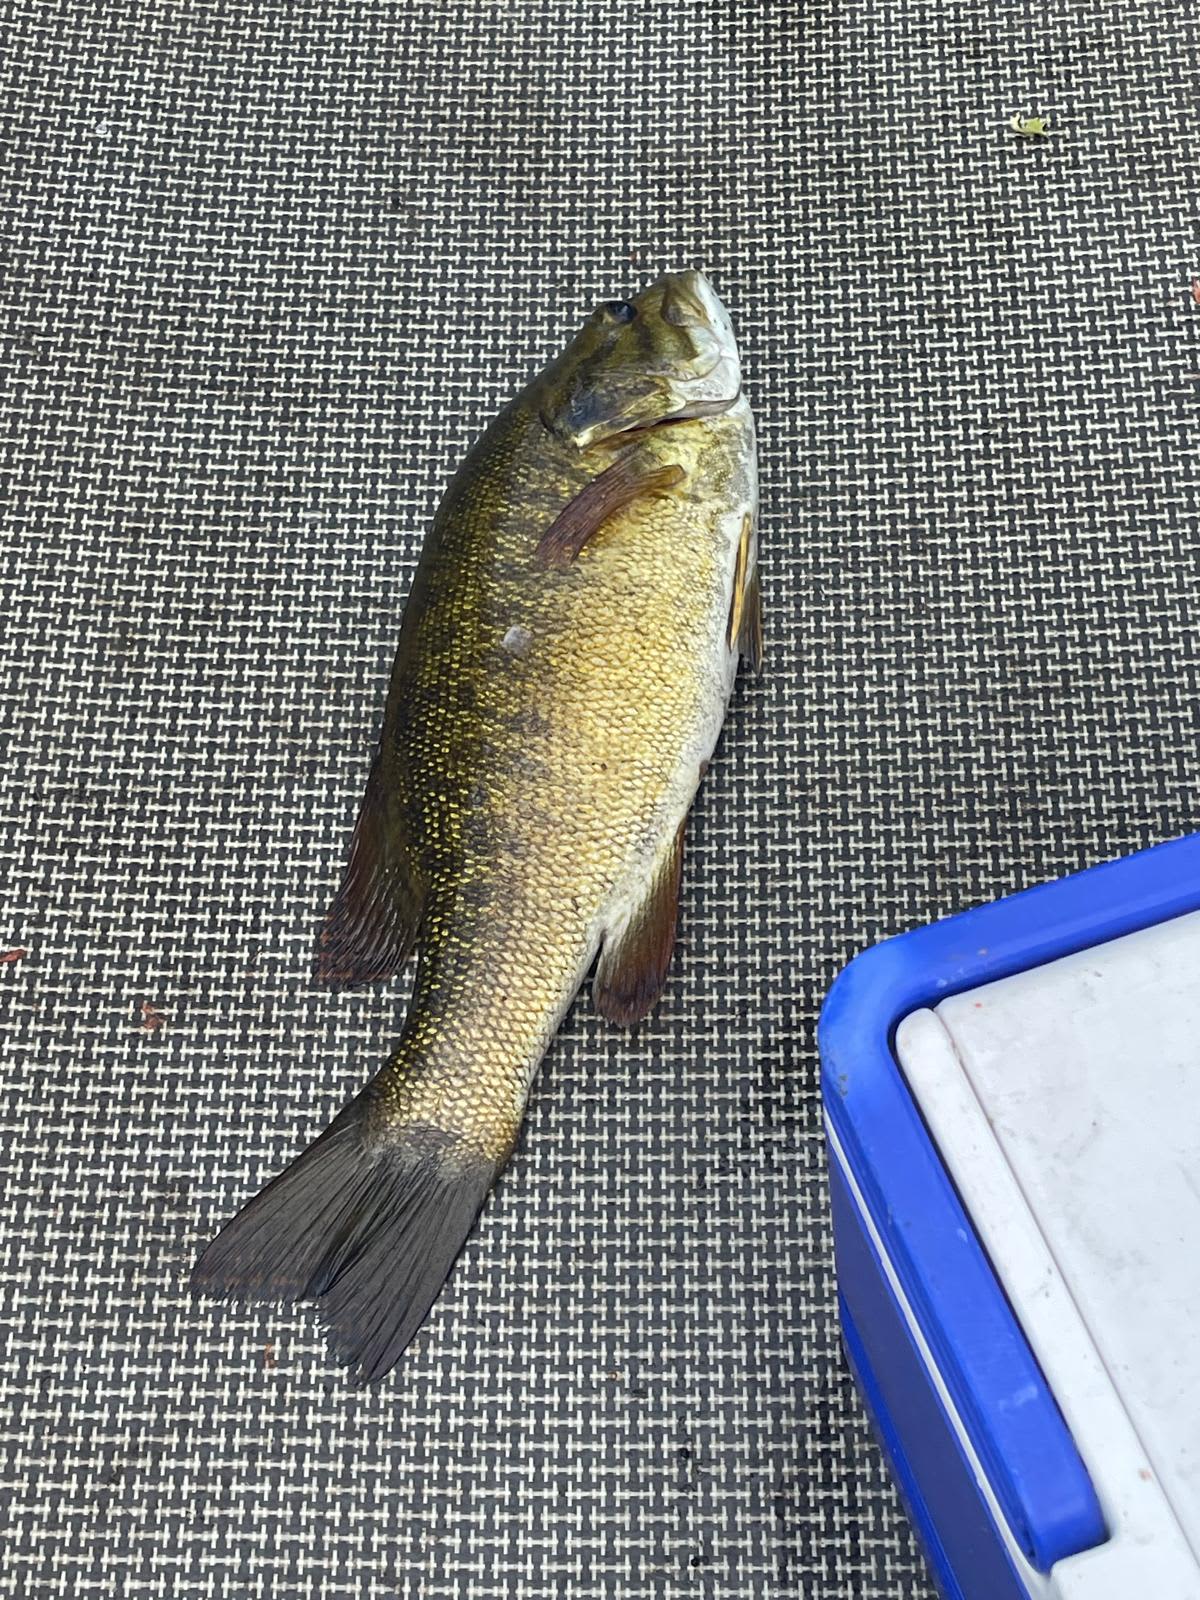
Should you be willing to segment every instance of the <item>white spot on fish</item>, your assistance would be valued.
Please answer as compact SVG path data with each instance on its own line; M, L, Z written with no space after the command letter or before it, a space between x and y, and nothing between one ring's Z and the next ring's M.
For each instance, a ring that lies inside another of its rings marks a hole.
M528 652L531 646L533 637L531 632L523 626L515 625L508 629L502 641L502 647L506 653L516 657L524 657Z

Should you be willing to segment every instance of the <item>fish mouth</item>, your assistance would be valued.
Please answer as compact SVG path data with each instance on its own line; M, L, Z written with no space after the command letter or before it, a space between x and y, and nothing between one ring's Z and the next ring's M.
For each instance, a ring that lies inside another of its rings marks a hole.
M700 399L680 409L649 422L636 422L594 441L593 446L610 447L620 447L632 440L665 428L723 414L731 410L742 398L743 391L740 383L737 391L730 396L722 398Z
M712 416L720 415L732 409L742 397L742 388L740 383L735 393L730 397L699 400L649 425L650 427L661 426Z
M716 347L713 360L705 370L694 374L698 382L710 378L724 364L738 367L737 346L729 314L707 277L697 269L689 268L664 274L646 293L645 298L658 301L658 313L664 321L687 332L701 334Z
M693 393L697 399L661 420L670 421L717 415L735 405L741 394L742 378L740 358L729 314L708 279L697 269L691 268L665 274L645 294L652 308L657 299L657 314L663 321L679 329L692 346L693 361L675 395Z

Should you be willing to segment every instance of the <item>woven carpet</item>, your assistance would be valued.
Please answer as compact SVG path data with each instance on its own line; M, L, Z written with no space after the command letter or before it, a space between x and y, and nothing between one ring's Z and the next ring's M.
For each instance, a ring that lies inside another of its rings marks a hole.
M892 932L1196 826L1197 186L1192 133L1200 88L1197 15L1113 0L621 4L542 0L9 2L0 27L7 275L0 598L0 1040L0 1401L3 1600L391 1600L929 1598L932 1587L839 1355L813 1036L821 994L853 951ZM681 263L706 267L735 317L760 430L768 670L740 687L689 837L678 962L659 1012L631 1037L607 1029L581 1000L544 1064L522 1145L438 1307L401 1368L375 1393L350 1391L307 1310L231 1310L191 1300L185 1274L217 1224L320 1129L397 1038L406 984L331 996L310 981L313 936L336 884L370 757L406 585L440 491L480 426L592 306ZM1052 117L1042 139L1009 128L1016 111Z

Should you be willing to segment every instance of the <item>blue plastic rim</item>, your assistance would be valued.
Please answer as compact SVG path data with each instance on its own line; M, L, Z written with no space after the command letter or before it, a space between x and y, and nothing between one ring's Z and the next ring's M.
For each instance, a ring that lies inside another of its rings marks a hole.
M1056 1561L1103 1542L1108 1533L1087 1470L911 1097L893 1053L894 1030L907 1015L956 994L1200 908L1200 833L1030 890L886 941L855 958L834 983L823 1007L818 1032L826 1115L1014 1537L1034 1567L1046 1573Z

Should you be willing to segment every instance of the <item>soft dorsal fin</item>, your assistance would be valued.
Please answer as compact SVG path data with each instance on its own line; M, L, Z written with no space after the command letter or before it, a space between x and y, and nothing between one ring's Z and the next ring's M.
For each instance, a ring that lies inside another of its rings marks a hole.
M587 542L610 517L643 495L668 489L682 481L685 472L677 465L652 466L632 453L616 461L581 490L554 519L539 541L535 556L545 566L566 567L577 557Z
M643 898L624 927L605 938L592 993L597 1009L606 1019L628 1027L644 1018L655 1005L664 986L675 941L683 849L684 828L682 824L667 850L660 856Z
M756 674L760 670L763 652L763 635L761 595L757 563L754 557L753 520L748 512L744 517L736 558L726 641L730 649L737 648Z
M371 769L342 882L327 915L320 938L316 970L317 980L340 986L365 984L391 976L403 967L415 943L422 913L423 895L398 809L390 800L382 768L382 754L377 754Z

